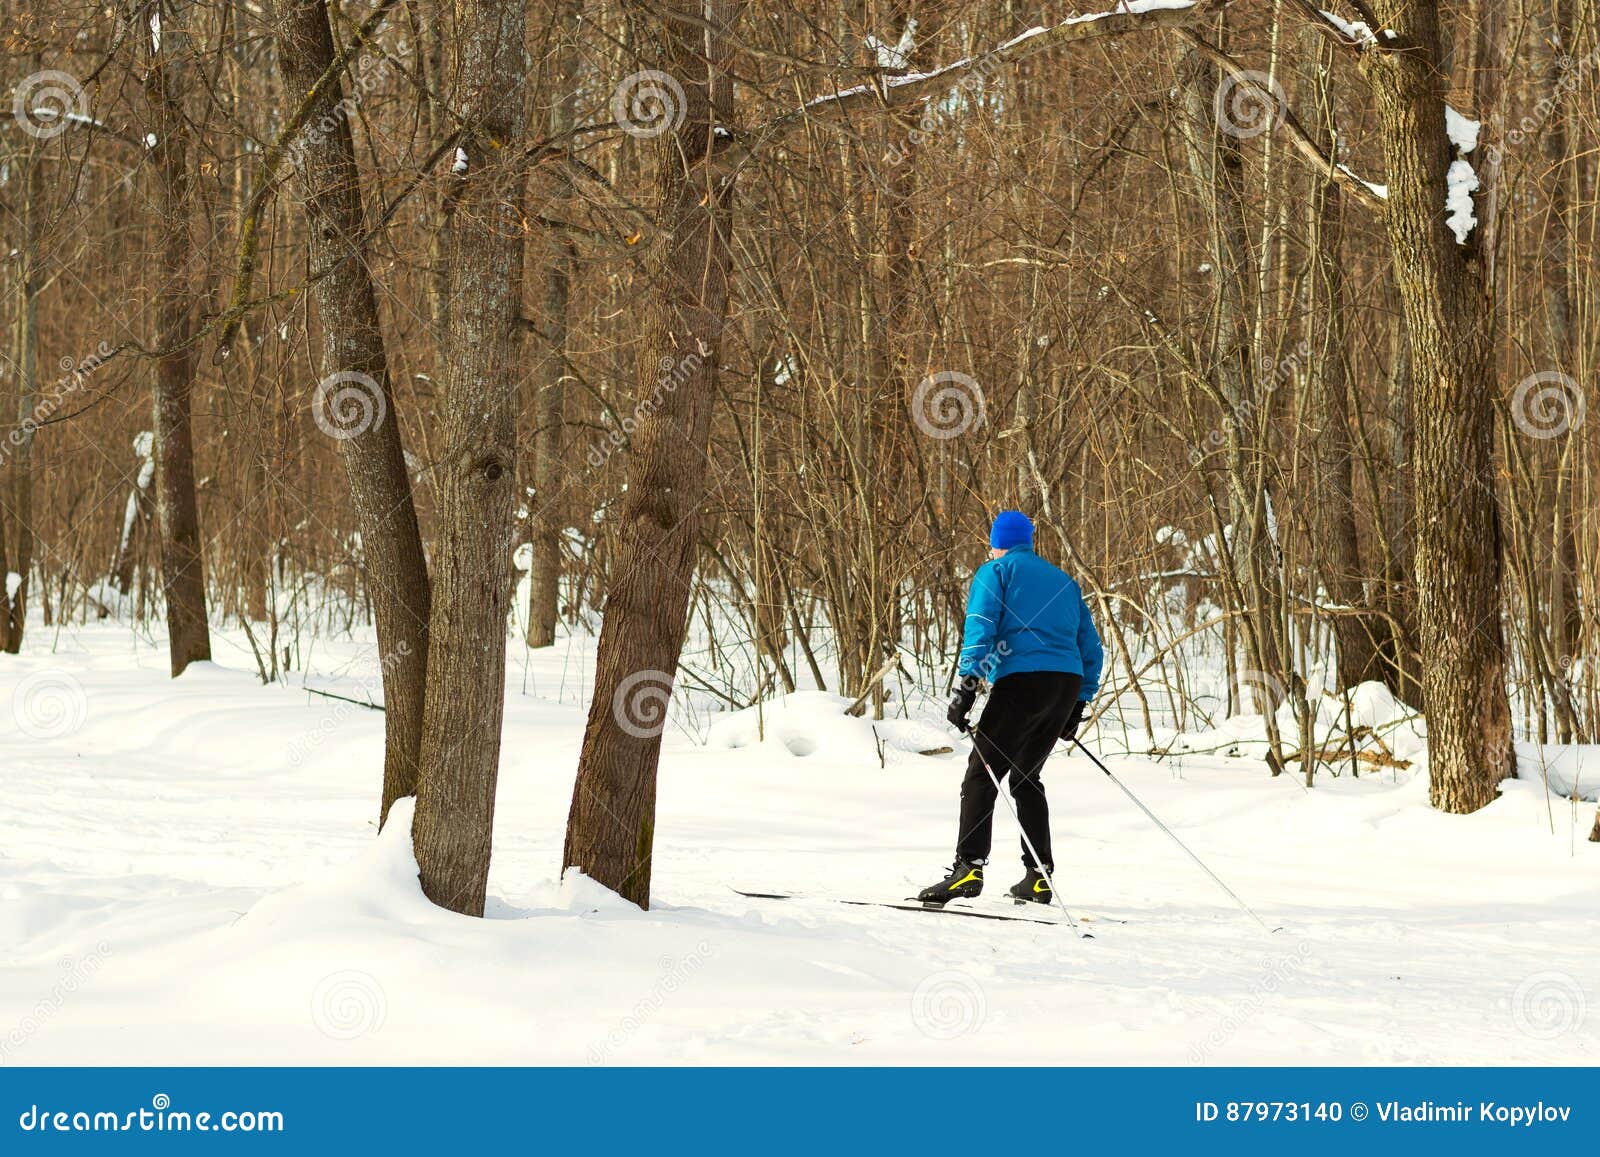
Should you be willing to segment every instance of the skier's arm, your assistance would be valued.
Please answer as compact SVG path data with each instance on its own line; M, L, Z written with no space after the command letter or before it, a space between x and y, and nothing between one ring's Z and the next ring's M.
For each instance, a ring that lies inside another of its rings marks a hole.
M999 584L993 567L985 565L976 572L969 593L962 648L958 666L958 675L964 678L982 678L989 658L996 646L998 626L1002 611L1002 598Z
M1095 627L1087 602L1079 590L1080 608L1077 645L1084 666L1082 687L1079 700L1086 701L1092 700L1098 689L1103 668L1104 656L1103 648Z

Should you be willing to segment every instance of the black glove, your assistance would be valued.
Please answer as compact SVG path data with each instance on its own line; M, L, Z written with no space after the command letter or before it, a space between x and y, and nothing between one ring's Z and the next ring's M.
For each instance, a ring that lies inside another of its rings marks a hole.
M1087 701L1078 700L1074 705L1063 726L1060 735L1061 739L1071 741L1075 739L1088 705Z
M949 723L964 734L970 729L969 716L977 695L977 680L963 680L957 687L949 705L946 717Z

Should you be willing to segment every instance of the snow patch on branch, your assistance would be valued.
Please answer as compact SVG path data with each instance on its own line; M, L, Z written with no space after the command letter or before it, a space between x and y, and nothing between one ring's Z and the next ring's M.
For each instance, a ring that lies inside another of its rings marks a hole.
M1114 10L1070 17L1052 26L1035 26L980 54L965 57L931 70L884 78L881 83L886 90L921 83L947 73L962 72L1011 49L1023 42L1056 29L1089 23L1117 15L1136 15L1193 8L1198 0L1119 0ZM813 109L869 90L872 86L863 84L809 99L803 107ZM884 67L885 53L897 53L900 46L886 47L874 37L868 37L867 45L879 54L880 67ZM908 22L907 35L912 31Z
M873 52L879 68L891 71L899 71L905 69L914 50L916 25L916 20L912 18L907 20L905 28L898 42L894 46L878 40L876 36L870 35L866 38L866 47Z
M1338 170L1347 176L1359 182L1376 196L1383 199L1388 199L1389 191L1387 184L1379 184L1366 180L1358 175L1347 165L1340 162L1337 166Z
M1397 35L1392 29L1385 29L1380 33L1373 30L1370 25L1363 21L1349 21L1328 10L1318 9L1319 15L1349 41L1360 49L1376 47L1380 37L1387 42L1393 42L1398 39Z

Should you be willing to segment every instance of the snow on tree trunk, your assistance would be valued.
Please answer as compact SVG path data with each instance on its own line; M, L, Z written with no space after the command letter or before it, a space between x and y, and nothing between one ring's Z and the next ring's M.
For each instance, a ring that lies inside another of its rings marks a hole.
M1376 99L1390 192L1385 218L1411 342L1414 375L1410 410L1418 630L1423 658L1422 685L1430 738L1430 800L1443 811L1473 812L1494 800L1498 782L1514 773L1501 615L1500 537L1493 453L1495 379L1491 360L1492 314L1480 255L1458 243L1441 216L1451 156L1440 67L1438 0L1391 0L1377 6L1385 26L1396 33L1400 50L1367 53L1362 63Z

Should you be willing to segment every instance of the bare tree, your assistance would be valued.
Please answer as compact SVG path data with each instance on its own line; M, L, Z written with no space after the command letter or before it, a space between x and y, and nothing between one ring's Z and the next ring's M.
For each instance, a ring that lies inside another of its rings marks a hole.
M313 399L321 423L338 440L361 533L364 578L373 603L384 688L386 737L380 823L396 799L416 792L428 655L429 579L388 368L388 359L365 244L367 225L344 88L336 69L336 57L325 0L275 0L280 65L291 110L285 119L306 122L293 150L306 191L307 245L312 267L327 273L312 286L321 332L319 367L322 377Z
M191 0L160 0L158 4L130 11L144 56L143 86L150 117L152 202L160 238L153 293L156 350L153 397L157 524L160 536L162 585L166 601L171 673L175 678L192 662L211 658L203 556L195 482L192 419L192 392L196 358L193 338L198 304L194 284L194 224L198 210L188 104L194 48L190 35L195 10Z
M638 355L638 389L651 408L638 419L628 466L629 481L621 518L626 531L615 566L596 661L595 686L569 815L563 861L643 907L649 904L657 771L664 715L662 699L672 684L684 640L706 478L704 466L718 381L731 266L733 170L726 162L734 111L729 36L743 0L717 0L703 11L634 4L635 27L648 38L651 69L671 76L684 95L681 121L659 137L656 222L650 266L653 281L646 334Z
M521 158L528 101L524 5L518 0L473 0L457 9L450 42L455 54L447 100L463 127L452 165L443 225L448 263L443 389L439 404L440 450L433 470L438 524L432 557L433 582L425 705L414 841L424 891L435 903L458 912L481 916L485 902L503 716L509 567L516 505L516 415L523 251L522 199L525 173Z

